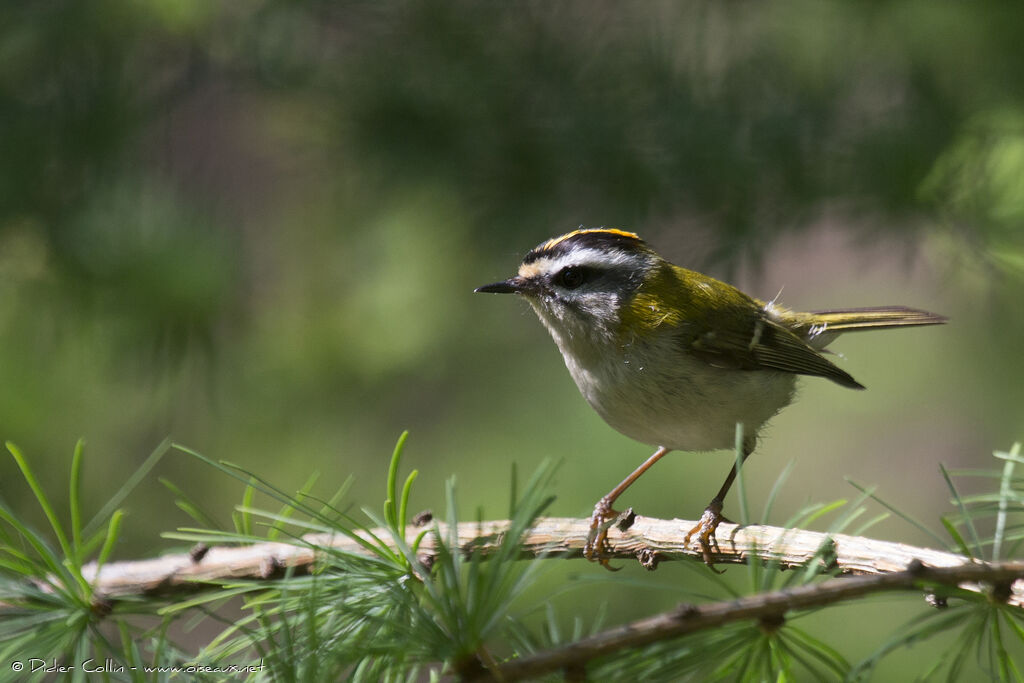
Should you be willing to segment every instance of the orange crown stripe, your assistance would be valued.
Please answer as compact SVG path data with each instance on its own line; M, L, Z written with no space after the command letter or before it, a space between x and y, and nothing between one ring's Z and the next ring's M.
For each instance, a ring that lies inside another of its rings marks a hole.
M616 229L596 228L588 228L586 229L579 229L549 240L542 245L536 251L545 251L554 247L564 241L578 235L600 233L608 234L640 240L641 239L637 234L630 232Z

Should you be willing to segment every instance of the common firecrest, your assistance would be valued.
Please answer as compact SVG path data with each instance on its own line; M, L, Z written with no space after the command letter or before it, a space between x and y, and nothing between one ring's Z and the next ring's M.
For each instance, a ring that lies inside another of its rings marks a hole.
M821 353L842 332L946 323L944 316L901 306L798 312L748 296L731 285L667 262L634 233L611 229L580 229L542 243L524 256L516 276L477 288L476 292L518 294L525 297L549 331L582 395L610 426L632 439L658 447L655 453L595 506L585 556L606 566L608 522L619 515L611 507L627 487L670 450L701 451L731 448L738 422L745 428L741 459L753 452L760 427L793 399L796 375L820 376L852 389L865 388ZM724 499L736 475L736 464L684 542L695 536L705 561L710 564Z

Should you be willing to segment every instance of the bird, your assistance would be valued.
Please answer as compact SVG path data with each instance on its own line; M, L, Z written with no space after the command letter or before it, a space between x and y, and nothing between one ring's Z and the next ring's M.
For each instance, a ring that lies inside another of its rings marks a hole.
M525 254L514 277L476 288L475 292L519 295L529 303L559 348L569 372L587 403L614 429L636 441L656 447L654 453L594 506L584 556L609 569L607 529L621 515L612 507L626 489L670 451L700 452L733 448L739 422L743 433L741 450L725 480L685 538L684 546L694 537L705 563L711 566L724 503L741 463L754 452L760 430L770 418L793 401L797 375L821 377L847 388L861 390L865 387L824 354L836 337L846 332L941 324L947 317L907 306L885 306L800 312L749 296L730 284L668 262L635 233L611 228L581 228L543 242Z

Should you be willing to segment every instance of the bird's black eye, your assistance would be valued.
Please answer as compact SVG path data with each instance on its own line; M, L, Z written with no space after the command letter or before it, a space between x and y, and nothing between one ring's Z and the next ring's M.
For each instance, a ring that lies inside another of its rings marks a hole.
M578 266L568 266L559 271L555 277L555 283L561 287L568 289L577 289L586 282L589 278L590 271L584 267Z

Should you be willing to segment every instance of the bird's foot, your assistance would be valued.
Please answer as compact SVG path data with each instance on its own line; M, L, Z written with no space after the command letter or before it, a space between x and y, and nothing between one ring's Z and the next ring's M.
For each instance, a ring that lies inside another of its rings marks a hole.
M626 513L619 513L611 507L611 500L607 497L603 497L595 506L590 519L590 529L587 540L583 550L584 557L591 561L597 562L606 569L617 572L619 568L612 567L607 556L611 551L611 547L608 541L608 530L614 525L625 518L632 517L632 509L627 510Z
M692 537L696 536L705 564L717 573L723 573L713 567L712 552L719 552L719 547L715 535L716 528L724 519L721 513L723 505L721 499L715 498L708 504L699 520L697 525L688 532L684 540L684 546L688 546Z

